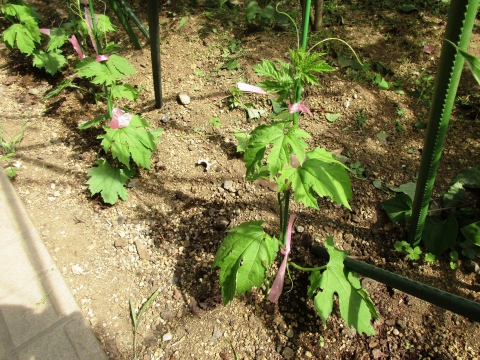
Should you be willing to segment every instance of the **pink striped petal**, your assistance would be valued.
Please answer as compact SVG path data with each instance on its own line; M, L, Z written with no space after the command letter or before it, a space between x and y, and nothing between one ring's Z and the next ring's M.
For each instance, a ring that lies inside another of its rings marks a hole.
M274 303L278 302L278 300L283 290L285 275L286 267L288 259L289 254L291 249L291 237L293 225L295 219L295 215L293 213L290 217L288 226L287 230L285 247L284 251L282 248L281 252L284 256L283 260L273 284L270 290L269 296L269 300Z
M69 40L72 44L74 49L77 53L80 59L84 59L85 57L85 56L82 51L81 47L78 42L75 36L76 35L72 35L70 39Z
M256 86L244 83L239 82L238 81L237 86L240 91L247 92L251 92L261 94L267 94L267 92L261 88Z
M99 55L96 57L96 61L99 62L100 62L104 61L109 60L109 55L108 55L102 54L104 55Z
M310 116L314 116L313 115L308 106L299 102L296 103L292 105L288 102L288 104L289 112L292 114L300 111L309 114Z
M46 35L50 36L50 29L42 28L43 29L39 29L40 33L42 33Z

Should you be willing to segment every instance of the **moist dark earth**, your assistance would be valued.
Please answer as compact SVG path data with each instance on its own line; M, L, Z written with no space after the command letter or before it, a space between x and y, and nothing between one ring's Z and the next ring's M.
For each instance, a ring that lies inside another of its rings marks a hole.
M257 21L247 25L244 18L245 5L219 10L217 2L169 2L160 8L163 108L155 109L149 45L139 32L143 48L134 50L121 26L108 40L116 41L137 72L125 81L143 89L137 101L115 104L147 119L153 126L165 129L149 170L140 169L138 177L128 185L128 200L110 206L88 192L87 175L96 160L104 156L98 138L102 129L77 130L78 124L105 112L106 105L79 91L67 90L46 101L43 96L66 78L74 78L70 65L54 78L32 67L30 59L0 44L0 121L4 139L25 131L23 140L16 148L17 175L13 182L33 221L110 359L132 359L134 355L129 299L137 310L156 289L161 289L144 314L137 333L137 358L146 359L311 359L479 359L479 324L362 276L362 286L369 292L380 316L373 323L376 336L359 335L341 320L337 305L326 323L322 323L307 295L308 273L291 271L293 286L288 282L278 304L269 303L262 289L255 289L223 307L217 270L212 270L213 259L227 230L247 220L265 220L264 229L273 235L278 227L277 193L257 183L245 182L245 167L234 135L236 131L248 132L268 119L247 119L245 111L230 107L231 90L238 81L255 84L262 80L251 69L263 59L288 60L288 49L297 46L293 26ZM324 38L337 37L347 41L371 70L365 71L341 66L341 59L352 58L347 48L336 41L317 47L336 71L319 75L320 86L305 89L302 101L313 110L313 118L302 114L299 125L311 134L310 148L321 147L347 157L347 166L359 162L366 171L352 179L352 211L319 197L320 212L292 203L290 210L298 216L292 240L291 260L305 268L325 264L310 253L311 246L323 244L327 236L333 236L337 247L348 251L356 259L479 302L480 290L478 274L461 258L458 270L450 270L448 255L431 265L422 259L413 261L393 248L395 241L407 239L406 228L391 223L379 204L393 195L371 185L377 179L387 188L416 180L426 130L414 125L426 121L449 7L441 1L416 2L417 11L400 12L401 1L326 1L324 28L310 35L309 47ZM478 87L465 67L436 182L434 201L462 169L479 164ZM31 1L45 18L45 27L58 27L67 12L64 2ZM272 111L267 96L244 95L241 100L263 110ZM146 25L147 15L144 2L136 1L129 4ZM474 29L469 52L480 56L478 23ZM373 81L379 73L391 86L383 91ZM192 101L181 106L176 95L186 91ZM222 67L233 58L239 66L229 70ZM282 6L293 12L299 6L290 1ZM334 123L327 120L327 114L342 114ZM117 23L110 7L104 11ZM0 20L1 32L9 25ZM202 161L213 163L207 171Z

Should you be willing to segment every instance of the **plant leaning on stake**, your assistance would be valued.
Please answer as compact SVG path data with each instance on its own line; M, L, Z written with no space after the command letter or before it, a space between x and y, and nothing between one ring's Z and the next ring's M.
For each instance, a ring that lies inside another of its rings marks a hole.
M334 294L338 296L340 314L349 327L354 326L359 333L374 334L370 319L378 317L367 292L362 289L356 276L342 265L347 253L335 248L332 237L327 237L326 246L331 258L327 265L314 268L304 268L287 260L291 249L291 235L295 215L289 215L289 201L292 190L296 202L319 210L316 196L326 196L350 209L348 201L351 197L351 186L346 167L334 158L333 154L322 148L307 151L307 144L303 139L311 137L306 131L298 127L298 111L311 114L307 106L293 99L299 98L300 89L308 84L319 85L315 73L335 70L319 58L323 55L299 48L290 51L291 63L278 62L279 66L267 59L254 67L256 73L269 79L259 83L259 87L241 83L237 84L240 90L266 94L270 93L278 97L275 101L285 101L288 105L287 116L280 114L281 120L255 128L247 139L244 157L247 181L259 180L268 183L272 187L276 186L280 218L279 239L264 232L262 227L263 221L249 221L229 230L215 257L213 268L219 267L223 301L225 305L233 299L235 295L240 295L254 287L261 288L265 283L270 301L277 302L282 291L285 273L290 265L299 270L311 272L308 295L314 298L315 308L324 323L332 311ZM280 246L284 257L276 278L271 287L269 273Z

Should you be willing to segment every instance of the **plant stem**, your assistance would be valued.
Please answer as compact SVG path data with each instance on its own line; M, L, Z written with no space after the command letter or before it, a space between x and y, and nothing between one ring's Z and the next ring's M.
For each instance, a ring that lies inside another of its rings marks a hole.
M284 208L283 214L279 215L284 218L283 219L282 224L283 222L282 235L282 241L284 248L286 245L286 236L288 225L289 212L289 208L290 190L285 190L284 193L283 202L285 203Z
M328 267L326 265L312 268L308 268L302 267L293 262L288 262L289 267L290 265L299 270L307 272L310 272L324 270Z

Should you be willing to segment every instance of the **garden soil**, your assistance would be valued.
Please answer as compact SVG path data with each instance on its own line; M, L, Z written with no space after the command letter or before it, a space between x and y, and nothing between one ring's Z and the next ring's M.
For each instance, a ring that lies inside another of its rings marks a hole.
M372 323L377 335L358 334L341 320L337 305L325 324L321 321L307 295L308 274L293 270L278 304L267 301L263 289L256 289L223 306L217 269L211 269L214 257L227 230L249 220L265 220L264 229L274 235L278 226L277 193L257 183L245 181L245 167L234 135L236 131L248 132L268 118L249 119L241 108L229 108L230 90L240 81L255 84L261 80L251 69L263 59L288 60L288 49L297 46L293 27L259 23L245 24L242 5L238 11L209 9L201 3L196 6L165 5L161 12L161 46L163 107L155 109L149 45L142 38L143 48L136 51L121 28L110 38L122 46L122 53L138 71L126 81L142 90L137 101L116 104L147 119L152 126L165 129L148 171L142 168L128 186L128 199L110 207L88 192L87 175L97 160L105 156L97 137L103 129L78 130L77 125L105 112L106 104L95 100L90 94L68 89L46 101L43 96L66 78L74 78L71 66L52 78L31 66L31 60L0 45L0 122L5 140L24 131L23 141L17 146L14 161L19 168L13 183L39 232L110 359L130 359L134 358L132 321L129 302L137 309L159 288L159 293L144 313L137 331L137 358L142 359L408 359L480 359L480 324L367 278L360 277L380 316ZM415 262L393 248L395 241L407 239L406 228L391 223L379 204L392 194L372 186L378 179L386 189L416 180L425 133L417 124L428 120L428 106L438 62L446 20L445 9L441 3L407 13L399 10L400 1L345 1L327 8L324 29L311 35L310 44L329 36L346 40L372 70L364 71L345 66L341 59L352 58L347 47L333 41L318 48L336 71L318 75L321 86L305 89L303 102L311 108L314 116L300 115L300 126L310 133L309 148L323 147L347 158L347 167L358 162L365 171L352 179L351 211L319 197L319 212L294 203L290 210L297 215L290 259L305 268L325 264L310 253L311 246L323 244L327 236L333 236L337 247L348 251L357 259L472 300L480 302L479 276L472 262L461 259L457 270L450 270L448 254L431 266L422 256ZM434 196L436 202L462 169L479 164L478 87L466 69L463 75L438 174ZM32 2L47 19L46 27L58 26L68 12L63 3ZM245 95L240 99L258 109L270 111L269 97ZM382 90L374 83L373 70L389 81L390 89ZM146 7L139 0L130 5L146 24ZM470 50L479 57L480 34L476 25ZM187 105L179 104L178 93L186 92L192 101ZM325 118L330 114L342 114L332 123ZM224 67L230 58L238 61L238 66ZM8 23L0 22L2 32ZM64 49L75 58L73 50Z

